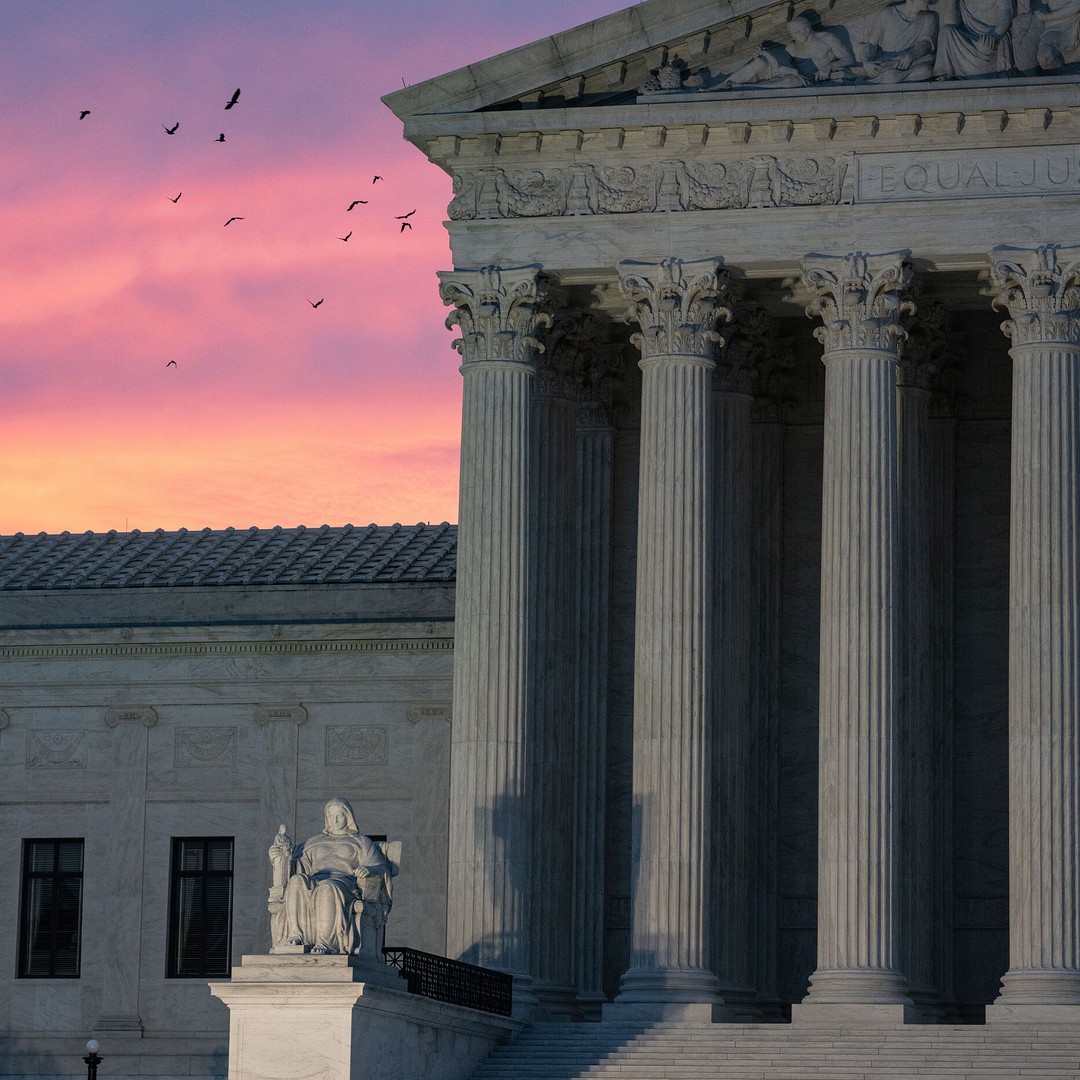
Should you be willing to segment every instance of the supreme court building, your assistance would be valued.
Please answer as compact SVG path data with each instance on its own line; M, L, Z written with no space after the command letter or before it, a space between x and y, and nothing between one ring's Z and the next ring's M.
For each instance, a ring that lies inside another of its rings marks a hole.
M447 953L515 972L520 996L555 1014L611 1003L605 1013L750 1019L852 1015L964 1020L1080 1017L1079 425L1080 413L1080 6L1074 0L1017 6L1011 0L785 3L650 0L590 24L388 96L408 139L454 179L449 228L454 268L439 275L464 379L449 835Z
M235 842L231 953L267 951L265 850L279 822L307 836L327 796L351 797L363 831L403 839L402 872L386 940L513 973L517 1014L567 1031L633 1023L657 1032L740 1024L749 1031L930 1032L946 1048L968 1031L1018 1032L1036 1077L1046 1039L1080 1064L1080 163L1080 0L790 1L648 0L611 16L387 96L407 138L454 179L448 226L454 265L438 276L464 379L459 526L0 538L0 757L5 923L23 928L27 846L85 842L82 967L62 980L28 970L12 933L0 942L0 1076L65 1076L55 1039L108 1035L146 1076L224 1075L225 1011L206 993L204 972L179 972L168 892L175 844Z

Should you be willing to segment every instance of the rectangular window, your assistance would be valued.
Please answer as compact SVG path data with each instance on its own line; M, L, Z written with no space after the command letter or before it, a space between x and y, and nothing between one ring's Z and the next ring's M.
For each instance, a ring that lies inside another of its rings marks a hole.
M174 977L229 976L231 964L231 934L233 875L233 838L173 838L170 884L169 946L167 976Z
M18 975L24 978L78 978L80 971L80 933L83 877L84 843L83 839L24 839L20 914Z

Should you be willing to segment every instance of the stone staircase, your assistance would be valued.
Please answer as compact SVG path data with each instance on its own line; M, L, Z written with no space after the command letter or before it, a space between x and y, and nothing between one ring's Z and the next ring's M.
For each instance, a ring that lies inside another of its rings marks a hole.
M640 1023L606 1021L602 1023L537 1023L496 1050L474 1075L474 1080L568 1080L587 1077L596 1080L1067 1080L1080 1080L1080 1029L1066 1024L920 1025L845 1028L817 1023L781 1024L700 1024L667 1022L649 1027Z

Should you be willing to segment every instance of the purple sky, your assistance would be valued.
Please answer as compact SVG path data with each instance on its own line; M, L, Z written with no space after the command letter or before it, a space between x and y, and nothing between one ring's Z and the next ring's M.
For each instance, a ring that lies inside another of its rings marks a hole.
M4 54L0 74L0 330L0 533L50 531L455 520L460 381L434 273L451 265L443 223L450 180L401 138L400 124L378 99L388 92L617 10L624 0L548 0L544 3L335 0L3 0ZM397 216L415 209L412 232L401 233ZM237 86L243 91L234 110L223 107ZM346 213L353 198L369 202Z

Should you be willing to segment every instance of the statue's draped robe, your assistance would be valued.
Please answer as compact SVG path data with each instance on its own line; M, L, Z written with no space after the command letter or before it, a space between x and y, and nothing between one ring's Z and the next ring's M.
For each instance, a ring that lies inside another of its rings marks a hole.
M391 870L379 848L367 837L357 834L322 834L308 839L293 852L296 870L286 885L284 896L288 940L298 937L305 943L328 952L349 954L360 950L354 904L363 897L357 874L364 867L389 882ZM320 912L332 912L332 919L320 927Z

